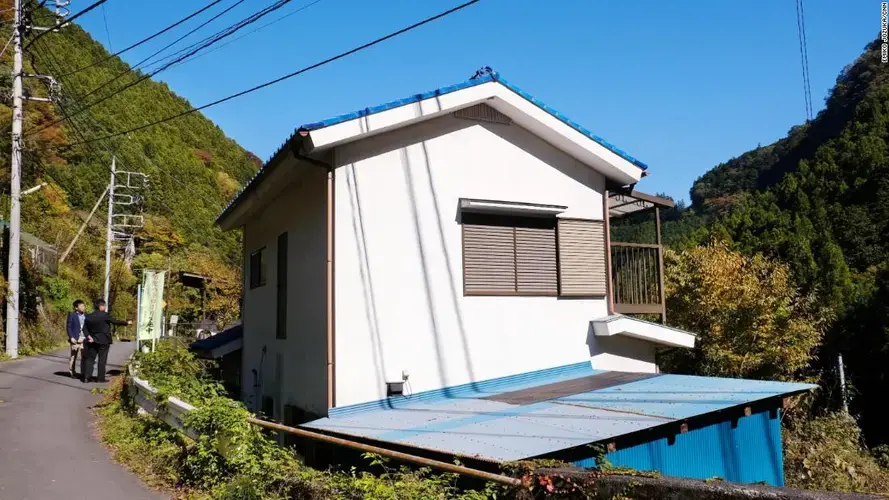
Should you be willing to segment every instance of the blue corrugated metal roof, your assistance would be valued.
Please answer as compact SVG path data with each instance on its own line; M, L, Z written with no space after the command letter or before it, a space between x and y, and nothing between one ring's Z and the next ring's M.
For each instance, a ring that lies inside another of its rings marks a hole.
M638 431L781 395L809 390L816 386L805 384L675 375L665 375L531 404L517 405L486 399L493 395L607 372L592 370L588 362L575 365L472 384L422 394L332 410L329 417L306 423L305 427L462 456L507 461L534 457L560 450L611 439Z
M246 184L242 190L234 196L219 216L220 219L240 198L242 194L262 175L267 165L283 150L298 131L302 130L309 131L316 130L336 124L414 103L430 98L447 94L489 82L496 81L553 116L595 142L640 168L646 170L649 166L634 157L566 116L505 79L489 67L484 67L468 80L460 83L409 96L376 106L366 108L320 121L308 123L301 126L292 134Z
M311 131L403 106L493 81L498 82L530 102L544 110L572 128L640 168L644 170L648 168L646 164L640 161L604 139L598 136L545 103L503 78L489 67L481 68L472 78L467 81L399 99L373 107L366 108L313 123L304 124L300 129Z

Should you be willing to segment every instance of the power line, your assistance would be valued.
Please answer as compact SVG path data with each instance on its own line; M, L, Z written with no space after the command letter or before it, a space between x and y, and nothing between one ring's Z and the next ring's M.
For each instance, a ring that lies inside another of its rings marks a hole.
M170 172L160 168L149 159L146 158L149 164L158 172L164 174L167 178L192 194L197 199L204 199L204 195L199 193L190 185L179 180ZM61 65L51 50L47 50L46 53L53 61L48 61L54 71L60 69ZM121 156L121 151L116 146L113 151L108 144L109 141L103 141L102 146L109 155L115 156ZM68 120L72 126L76 135L85 141L87 139L75 120L72 118ZM176 211L161 199L155 199L161 208L165 208L171 215L178 215ZM184 221L188 219L177 219L185 228L191 230L193 234L197 235L201 233L192 225ZM238 261L225 254L221 254L221 258L229 265L239 265ZM70 116L61 99L56 102L62 112L63 116L70 117ZM96 120L89 112L86 115L95 126ZM97 154L90 143L86 143L87 148L94 154ZM38 164L46 171L46 166L35 156ZM111 173L111 169L107 164L103 163L104 169ZM121 161L121 165L126 169L131 170ZM36 66L36 62L32 60L32 64ZM65 97L63 91L61 97Z
M809 75L806 38L804 18L803 0L796 0L797 25L800 50L800 56L803 79L804 100L805 104L806 118L807 122L812 120L813 115L811 93L811 89Z
M301 12L319 3L324 0L315 0L290 12L235 38L213 48L201 54L196 55L187 60L176 63L177 66L181 66L188 63L210 54L255 33L275 24L285 19Z
M108 41L109 51L113 52L113 48L111 40L110 30L109 29L106 11L105 5L103 3L102 8L103 20L106 33L107 41Z
M190 51L186 54L167 64L117 89L113 92L104 96L81 107L71 116L75 116L121 93L158 74L178 62L187 58L203 49L212 45L222 39L233 34L244 27L257 21L266 15L280 8L293 0L278 0L277 2L225 29L221 35L215 37L211 40L204 43L199 47ZM52 122L43 126L36 130L32 129L28 131L23 135L28 136L60 123L64 118Z
M423 20L362 45L275 79L195 108L158 120L139 126L106 135L92 140L105 140L145 129L157 125L206 109L292 78L306 72L336 61L410 31L478 3L481 0L471 0L453 8ZM85 142L74 142L67 145L47 149L66 149Z
M65 24L69 24L81 16L93 10L106 2L108 0L98 0L83 10L79 12L73 16L65 19ZM51 28L47 30L42 32L28 42L23 48L23 50L27 50L35 42L47 34L53 31Z
M805 23L804 2L803 0L799 0L801 20L804 60L806 75L806 87L807 97L809 104L809 119L811 120L814 116L813 100L811 94L811 78L809 68L807 41L807 33Z
M144 63L202 28L228 12L240 4L245 0L239 0L227 8L178 38L169 44L160 49L133 65L129 69L125 70L81 96L81 100L91 95L117 80L121 77L131 73Z
M165 33L200 14L224 0L214 0L198 10L155 33L117 52L111 54L92 63L59 76L66 77L103 63L151 40Z

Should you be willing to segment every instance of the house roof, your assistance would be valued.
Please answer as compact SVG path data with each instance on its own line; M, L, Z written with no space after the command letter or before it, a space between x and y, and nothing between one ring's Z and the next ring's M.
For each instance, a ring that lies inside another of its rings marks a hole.
M608 203L610 216L614 218L645 211L652 210L658 207L667 209L675 207L675 202L669 199L644 193L636 190L628 191L610 191Z
M243 340L243 325L238 324L212 336L193 342L190 346L191 349L200 353L202 357L217 358L241 348Z
M331 409L328 416L302 425L307 428L415 448L492 461L509 461L542 456L561 450L609 440L640 431L690 420L727 409L746 406L754 402L810 390L816 386L807 384L662 374L633 374L593 370L588 362L565 366L352 406Z
M240 201L252 187L261 182L270 167L288 147L294 139L311 132L320 130L353 120L424 101L428 99L440 97L487 83L496 82L582 135L641 170L647 170L647 165L584 127L510 82L488 67L483 67L467 81L417 94L375 106L365 108L323 120L304 124L297 128L293 133L230 201L217 218L218 223Z
M298 130L312 131L373 114L425 100L434 97L448 94L456 91L494 81L498 82L597 143L644 170L648 168L647 165L584 127L500 76L497 72L488 67L484 67L468 80L460 83L409 96L379 105L358 110L320 121L302 125Z

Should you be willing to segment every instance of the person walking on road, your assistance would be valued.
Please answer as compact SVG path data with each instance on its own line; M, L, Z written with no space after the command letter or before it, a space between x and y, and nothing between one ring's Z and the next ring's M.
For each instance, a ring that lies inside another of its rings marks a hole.
M131 325L132 321L119 320L112 318L106 310L107 305L103 299L95 300L95 310L86 316L84 324L84 332L86 336L86 347L82 359L82 382L87 383L92 373L94 362L98 357L97 382L105 382L105 371L108 353L112 342L111 325Z
M75 300L73 304L73 311L68 314L66 327L68 336L70 349L69 360L69 371L71 378L75 378L75 371L78 353L82 351L85 338L83 333L86 314L85 313L85 304L83 300Z

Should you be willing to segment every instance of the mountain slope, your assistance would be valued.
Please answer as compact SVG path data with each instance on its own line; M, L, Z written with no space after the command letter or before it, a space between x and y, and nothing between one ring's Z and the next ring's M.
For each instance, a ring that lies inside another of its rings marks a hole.
M140 268L187 270L215 278L208 309L212 312L238 315L240 235L220 232L212 222L228 200L253 173L260 162L199 112L119 138L78 145L68 145L157 120L190 109L190 104L163 84L149 79L81 113L81 107L143 76L116 57L87 69L68 74L109 56L105 49L78 26L73 25L40 38L27 50L24 70L58 77L62 90L59 104L29 102L25 104L25 150L23 156L23 189L45 181L49 186L23 199L23 228L43 239L64 248L109 182L112 154L117 158L117 169L148 174L151 182L144 194L145 227L137 233L137 252L132 271L117 265L112 277L117 309L125 314L133 307L132 288ZM47 283L34 276L44 301L62 308L71 297L88 299L100 295L104 276L103 261L104 237L100 210L98 223L85 232L57 277ZM170 308L191 320L197 315L194 292L175 285L171 289ZM9 133L0 136L0 164L0 190L3 214L8 213ZM11 49L0 60L0 87L10 88ZM0 31L4 39L10 32L11 0L1 0L0 7L5 22ZM0 127L7 131L11 120L10 102L0 103ZM26 92L46 96L46 86L37 80L25 79ZM34 13L35 25L50 23L49 13L41 9ZM83 96L115 76L120 78L89 96ZM52 126L52 122L68 115L77 115ZM167 40L159 39L154 45L161 47Z
M869 443L889 443L889 432L883 424L882 395L889 393L889 312L885 301L889 293L889 103L889 66L880 62L880 40L876 41L852 64L842 71L823 111L810 123L792 128L787 137L716 166L697 180L691 190L692 206L672 216L683 224L665 224L665 241L694 246L714 237L726 240L743 253L763 253L787 263L803 293L815 294L835 319L811 365L822 375L824 405L837 406L838 396L835 367L838 352L844 356L852 397L851 409L858 416ZM637 233L651 223L637 220L615 228L615 232Z

